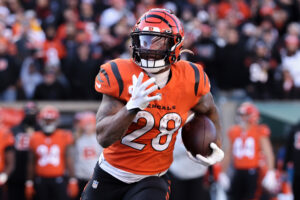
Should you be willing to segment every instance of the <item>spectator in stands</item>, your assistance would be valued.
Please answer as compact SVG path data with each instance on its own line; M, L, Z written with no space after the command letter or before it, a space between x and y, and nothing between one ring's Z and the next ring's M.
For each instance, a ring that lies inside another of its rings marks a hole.
M16 15L16 20L12 28L14 40L16 41L16 45L18 53L16 57L19 61L21 63L29 56L30 56L35 52L37 58L42 57L41 52L38 50L42 49L42 46L46 38L45 35L44 31L42 29L38 19L34 10L29 10L22 13L18 13L17 17Z
M275 29L273 20L270 18L266 18L264 19L263 19L259 26L257 31L259 32L259 39L263 41L266 45L269 50L272 50L275 44L278 39L279 34L277 30Z
M33 57L35 56L28 56L24 61L21 67L20 79L21 81L21 86L24 92L25 98L26 99L32 99L36 88L43 80L43 77L40 70L41 70L41 68L40 63ZM32 52L33 54L35 53L33 52Z
M52 23L50 24L54 24L58 23L61 12L62 6L62 1L56 0L37 0L35 3L35 9L37 13L38 18L41 20L43 26Z
M214 28L213 36L215 41L218 46L218 47L223 48L226 44L227 40L226 42L226 36L229 26L228 22L226 21L228 20L225 20L219 19Z
M234 23L232 25L234 24L237 25L248 19L251 15L250 10L247 4L244 0L240 0L236 1L232 0L223 0L219 3L218 8L218 15L220 19L229 18L234 19Z
M286 146L285 144L286 151L284 165L284 170L287 170L287 166L289 163L292 164L294 169L293 182L292 188L293 188L294 199L296 200L300 199L300 189L299 191L300 183L300 122L299 122L294 126L293 126L290 132L286 141Z
M254 55L250 60L251 63L249 67L250 77L250 84L248 90L250 96L255 99L266 99L270 98L274 89L272 84L271 82L273 79L273 70L271 60L271 53L268 48L264 41L258 41L255 46L254 53Z
M76 200L80 200L80 197L83 190L88 181L92 178L93 170L103 149L99 144L96 139L96 117L95 113L91 112L81 112L77 123L78 123L78 130L75 134L76 139L75 142L75 175L78 180L79 190L79 194Z
M96 20L93 8L93 3L94 2L90 1L85 0L87 1L82 1L81 5L80 6L80 20L86 22L92 22L96 21Z
M71 95L73 99L77 100L78 99L94 99L97 94L96 93L93 87L94 83L94 79L96 76L99 70L99 63L97 63L97 60L93 59L90 45L86 43L82 43L81 45L80 43L77 49L77 53L73 60L72 65L71 63L72 68L70 72L70 81L72 93Z
M36 86L33 99L38 100L66 100L69 96L69 92L66 88L61 81L58 80L58 76L59 72L57 67L47 67L44 71L43 76L44 81Z
M300 61L299 40L299 38L294 35L288 35L285 39L286 48L284 49L283 50L281 55L282 57L282 66L284 78L283 86L285 94L285 97L290 98L300 98L300 69L299 65Z
M231 95L228 96L237 95L243 98L246 96L244 89L249 83L249 73L248 69L245 65L245 50L240 41L239 35L237 29L233 28L228 28L226 35L226 45L218 50L216 58L217 74L217 81L218 86L221 90L225 91Z
M296 22L293 22L289 24L287 28L287 35L293 35L297 37L300 37L300 24Z
M111 0L110 3L111 3L111 7L103 11L100 18L100 26L103 28L109 29L112 26L116 24L124 17L128 18L129 22L130 25L134 25L134 24L136 20L133 14L130 10L129 11L126 4L126 0Z
M33 102L28 102L24 107L24 112L25 116L21 123L11 129L15 139L15 145L14 143L15 151L15 167L13 172L8 181L8 194L9 200L25 200L25 182L27 178L27 165L28 159L29 143L31 135L38 129L38 127L36 119L38 111L37 105Z
M253 52L255 45L257 41L257 38L259 34L259 29L258 31L257 25L256 27L253 23L247 22L249 23L245 23L242 27L241 38L241 40L245 48L246 52L250 54L251 53Z
M276 7L278 8L273 10L275 11L272 13L272 18L274 22L276 28L281 36L284 35L285 29L286 31L286 26L288 22L288 19L289 15L286 10L282 9L282 7Z
M46 26L46 40L43 45L43 55L44 61L46 65L52 65L50 64L61 62L61 60L65 57L66 53L65 48L62 43L60 39L59 41L56 37L56 28L53 24Z
M7 40L3 39L0 39L0 78L1 82L0 87L0 101L15 101L16 99L16 87L17 81L19 77L19 71L20 71L19 67L12 57L8 54L8 44Z

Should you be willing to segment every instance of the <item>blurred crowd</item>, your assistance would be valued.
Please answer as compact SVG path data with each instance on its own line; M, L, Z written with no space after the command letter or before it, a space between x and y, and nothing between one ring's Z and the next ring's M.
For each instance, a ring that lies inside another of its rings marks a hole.
M66 1L54 0L0 0L0 100L4 101L27 100L90 100L102 98L94 90L94 79L99 70L99 66L107 61L118 57L125 58L131 58L129 37L132 27L141 14L151 8L162 7L172 10L183 22L185 29L185 42L184 47L193 51L194 55L186 54L181 57L203 65L211 80L213 91L218 94L234 94L238 93L254 99L295 99L300 97L300 56L299 47L300 25L300 0L178 0L174 1L160 0L70 0Z

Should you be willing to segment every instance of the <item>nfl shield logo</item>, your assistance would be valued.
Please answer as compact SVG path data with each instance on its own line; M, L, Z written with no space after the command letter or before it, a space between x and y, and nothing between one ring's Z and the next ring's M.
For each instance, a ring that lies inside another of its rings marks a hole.
M100 183L96 180L93 180L92 187L92 188L96 189L98 187L98 183Z

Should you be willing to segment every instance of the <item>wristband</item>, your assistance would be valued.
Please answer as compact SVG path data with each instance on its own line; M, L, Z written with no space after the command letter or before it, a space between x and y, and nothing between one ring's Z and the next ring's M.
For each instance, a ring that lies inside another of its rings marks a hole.
M127 111L131 114L136 114L140 111L142 110L138 108L132 108L134 109L130 109Z

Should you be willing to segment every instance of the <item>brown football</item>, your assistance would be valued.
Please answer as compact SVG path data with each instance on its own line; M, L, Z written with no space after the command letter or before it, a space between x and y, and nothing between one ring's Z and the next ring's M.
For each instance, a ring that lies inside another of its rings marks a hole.
M210 147L210 143L215 142L217 141L216 129L212 121L207 117L203 115L195 115L195 117L189 122L184 125L182 129L182 139L185 146L187 150L191 152L192 155L200 154L203 156L207 156L211 154L212 153L212 149Z

